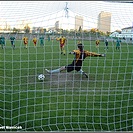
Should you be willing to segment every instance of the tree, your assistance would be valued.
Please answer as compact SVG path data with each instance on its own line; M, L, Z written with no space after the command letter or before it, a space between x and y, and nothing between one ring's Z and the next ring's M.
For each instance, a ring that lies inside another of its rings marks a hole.
M14 27L13 30L14 33L18 33L20 30Z
M107 37L108 36L112 33L108 31L106 33Z
M77 31L82 32L82 28L83 27L79 26L79 30Z
M29 33L30 32L30 28L27 23L25 27L24 26L25 33Z
M46 31L46 28L43 29L45 34Z
M93 28L89 31L93 33L99 32L100 31L96 28Z
M44 33L44 29L42 28L40 28L40 33Z

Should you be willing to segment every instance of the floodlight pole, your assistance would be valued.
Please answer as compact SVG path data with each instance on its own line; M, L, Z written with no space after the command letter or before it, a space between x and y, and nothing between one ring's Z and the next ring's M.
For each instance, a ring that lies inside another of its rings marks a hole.
M68 6L67 8L68 2L66 2L66 5L64 9L65 11L65 17L69 18L68 17L68 8L69 10Z

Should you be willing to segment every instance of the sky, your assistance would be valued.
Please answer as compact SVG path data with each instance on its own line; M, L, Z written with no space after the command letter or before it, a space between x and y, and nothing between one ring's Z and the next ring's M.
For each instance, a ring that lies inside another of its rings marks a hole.
M123 28L132 26L133 20L133 14L132 16L133 10L133 3L122 3L103 1L1 1L0 4L0 27L5 25L5 23L6 23L12 27L17 27L19 23L21 26L22 24L27 22L29 23L31 27L54 27L55 22L59 20L60 26L61 28L66 29L74 29L75 19L75 15L83 16L84 21L83 24L83 29L86 29L97 28L98 16L98 14L102 11L109 12L112 14L111 19L111 31L120 30ZM68 9L68 14L66 14L66 9L65 11L66 4Z

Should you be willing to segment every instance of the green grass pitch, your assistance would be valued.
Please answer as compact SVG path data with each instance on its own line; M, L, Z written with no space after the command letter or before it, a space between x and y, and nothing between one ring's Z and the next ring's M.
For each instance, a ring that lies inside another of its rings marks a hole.
M9 40L7 40L5 49L0 49L0 122L0 126L22 126L22 131L133 131L132 123L133 111L132 73L133 45L131 44L122 43L120 51L115 51L115 42L109 42L109 51L104 50L104 44L102 41L98 49L96 49L94 41L84 41L85 49L91 51L99 53L106 53L106 57L87 57L84 62L83 69L88 74L89 78L82 77L79 73L75 72L68 73L64 72L57 74L50 75L45 72L45 68L50 69L54 69L72 62L74 56L68 54L71 50L76 49L76 45L75 40L68 40L68 43L65 48L67 52L65 56L60 54L59 43L55 40L48 42L46 39L44 47L40 47L39 43L35 49L33 43L29 40L28 49L24 49L24 46L20 39L15 41L16 48L13 51ZM42 73L47 77L43 82L38 81L37 76Z

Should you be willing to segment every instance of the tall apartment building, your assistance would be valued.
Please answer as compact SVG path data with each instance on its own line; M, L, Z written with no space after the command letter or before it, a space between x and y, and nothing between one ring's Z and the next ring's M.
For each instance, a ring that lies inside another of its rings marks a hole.
M105 34L108 30L109 33L111 30L111 13L102 11L98 16L98 23L97 28L98 30L104 32Z
M83 17L81 16L75 16L75 30L79 30L80 26L83 30Z
M55 24L55 30L58 30L59 28L59 21L56 21Z

